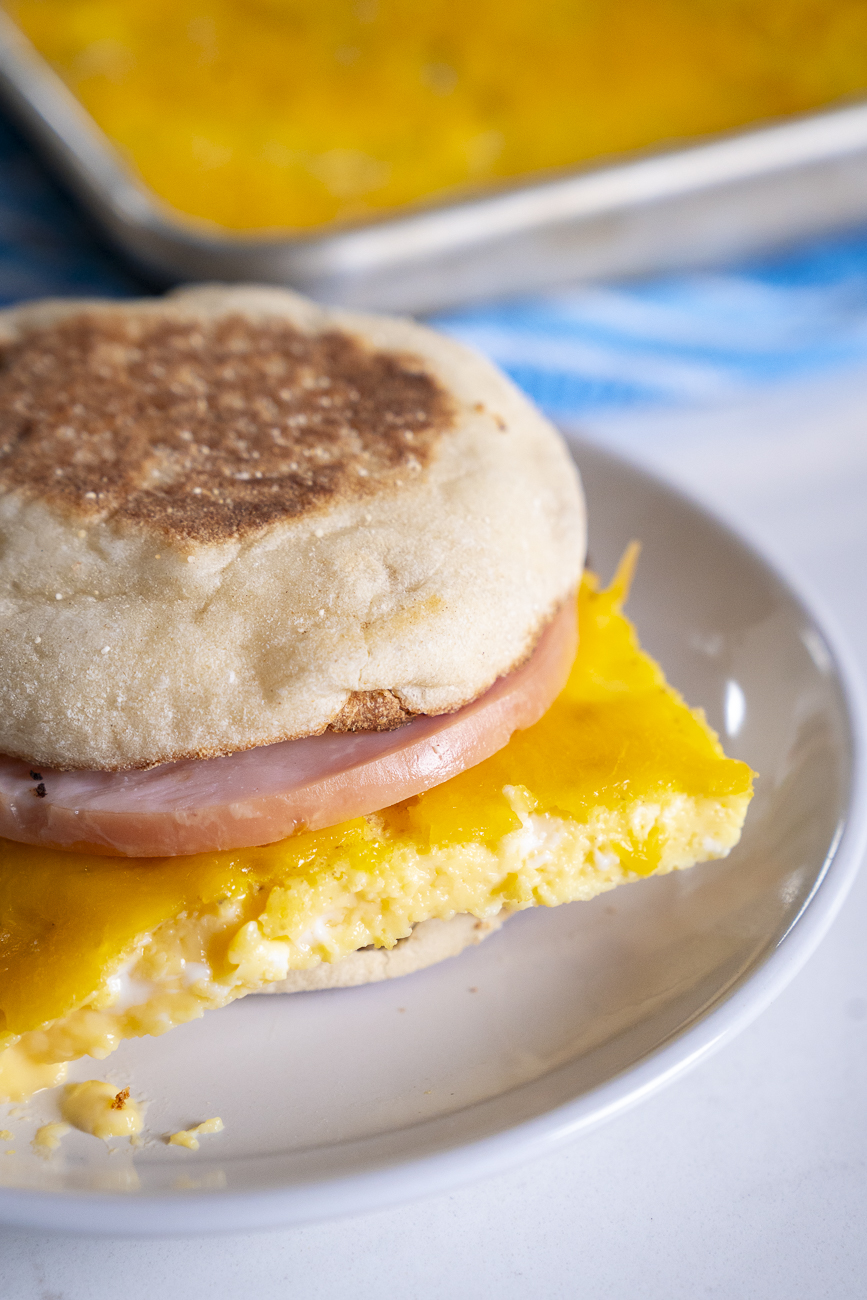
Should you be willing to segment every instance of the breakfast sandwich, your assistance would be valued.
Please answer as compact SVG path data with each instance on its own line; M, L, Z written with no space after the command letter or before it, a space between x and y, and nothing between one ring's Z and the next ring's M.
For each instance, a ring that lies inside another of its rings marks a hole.
M454 342L411 322L326 310L280 289L204 287L142 302L47 302L0 313L0 1005L0 1096L13 1099L61 1081L69 1060L105 1056L125 1037L159 1033L246 994L343 986L407 974L481 940L515 910L588 898L622 883L726 855L738 839L752 789L749 768L726 757L700 712L690 710L643 651L622 609L636 555L630 550L608 589L585 571L586 519L578 471L557 432L494 366Z

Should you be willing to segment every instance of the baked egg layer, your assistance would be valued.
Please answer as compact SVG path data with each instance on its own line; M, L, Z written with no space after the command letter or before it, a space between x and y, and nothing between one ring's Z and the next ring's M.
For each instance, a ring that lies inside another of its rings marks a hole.
M580 647L567 686L546 715L490 759L420 796L368 816L262 847L177 858L124 860L0 842L0 1095L12 1101L62 1081L64 1063L85 1055L103 1059L126 1037L159 1033L285 979L288 972L336 961L364 947L391 948L422 921L468 913L484 920L501 912L589 899L622 883L725 856L738 840L752 790L752 773L745 763L727 758L700 710L690 710L640 645L622 607L631 574L631 555L606 591L588 573L579 592Z

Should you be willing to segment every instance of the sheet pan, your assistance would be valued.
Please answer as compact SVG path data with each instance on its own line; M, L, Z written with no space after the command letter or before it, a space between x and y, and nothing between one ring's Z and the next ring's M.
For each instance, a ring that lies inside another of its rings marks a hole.
M715 264L797 238L867 220L867 103L855 103L676 148L617 159L452 202L405 210L352 226L329 226L313 232L242 235L179 215L146 188L68 88L7 16L0 11L0 95L26 132L111 241L131 261L160 284L197 280L273 282L292 286L322 301L364 308L420 313L563 284Z

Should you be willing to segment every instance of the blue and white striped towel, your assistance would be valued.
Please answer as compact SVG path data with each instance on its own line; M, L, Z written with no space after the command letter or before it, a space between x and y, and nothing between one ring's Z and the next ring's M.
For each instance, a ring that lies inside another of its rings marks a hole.
M867 229L800 247L784 255L725 271L672 276L618 285L575 289L442 314L435 318L436 325L495 359L546 411L562 418L642 406L712 404L746 390L867 360Z

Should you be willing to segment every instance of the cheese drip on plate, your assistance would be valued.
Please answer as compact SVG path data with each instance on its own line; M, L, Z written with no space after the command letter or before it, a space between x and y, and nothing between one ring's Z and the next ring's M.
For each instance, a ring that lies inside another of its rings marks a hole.
M607 591L587 574L579 594L580 647L567 685L545 716L485 761L421 795L370 815L261 847L176 858L128 860L49 850L0 840L0 1097L60 1082L59 1064L86 1055L104 1058L126 1037L163 1032L237 998L281 983L291 971L310 969L370 946L391 949L421 922L467 913L484 920L505 911L588 899L617 885L725 856L738 840L752 790L752 773L745 763L727 758L700 710L690 710L637 640L622 608L632 569L629 557Z

